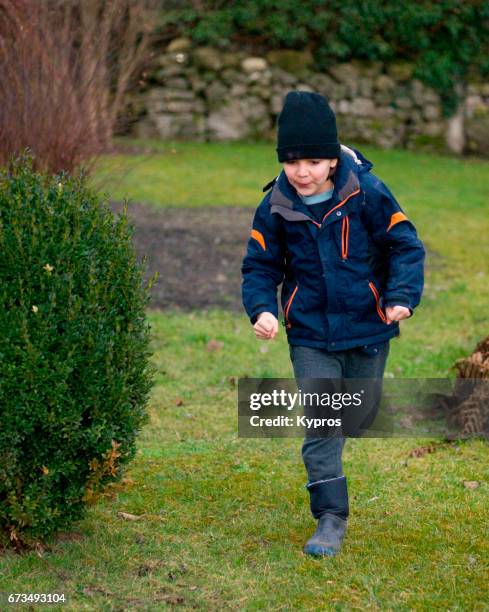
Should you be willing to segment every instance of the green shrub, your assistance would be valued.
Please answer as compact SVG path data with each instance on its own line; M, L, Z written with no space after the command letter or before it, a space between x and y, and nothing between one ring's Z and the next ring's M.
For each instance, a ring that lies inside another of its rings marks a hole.
M138 263L131 237L133 229L128 223L127 208L116 218L105 201L86 187L84 174L72 178L65 174L45 176L33 171L32 158L25 154L0 172L0 537L20 547L31 544L82 517L87 503L96 499L109 482L119 480L124 466L134 456L136 435L147 419L146 407L154 372L149 360L149 325L144 316L154 278L144 281L145 261Z

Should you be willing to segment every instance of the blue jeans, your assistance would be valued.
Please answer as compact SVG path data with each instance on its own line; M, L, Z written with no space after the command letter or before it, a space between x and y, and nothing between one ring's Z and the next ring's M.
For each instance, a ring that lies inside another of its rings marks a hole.
M380 397L385 366L389 351L389 341L380 344L334 352L302 346L290 346L290 355L296 379L321 378L347 379L352 378L375 379L375 399L372 408L372 418L376 413ZM343 473L342 454L345 441L345 437L332 437L328 438L305 438L302 447L302 456L308 477L307 487L311 496L311 512L316 519L326 512L336 514L345 519L349 514L346 478Z

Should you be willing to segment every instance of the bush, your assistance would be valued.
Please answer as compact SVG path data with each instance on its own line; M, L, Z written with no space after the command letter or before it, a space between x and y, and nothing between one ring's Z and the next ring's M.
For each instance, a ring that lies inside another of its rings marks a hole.
M8 170L0 170L0 362L0 537L20 547L31 544L82 517L87 503L96 499L107 484L120 479L123 467L134 457L136 434L147 420L146 405L152 383L153 369L149 361L149 331L145 311L154 277L145 283L143 276L145 261L138 263L131 238L133 228L127 222L127 208L116 218L104 201L88 189L83 173L74 178L64 174L47 176L34 172L31 157L24 155L12 161Z
M81 163L93 167L96 157L111 148L113 134L124 127L129 119L125 109L125 95L135 88L139 74L151 57L149 46L151 41L149 21L153 0L0 0L0 164L6 164L11 154L18 154L27 147L34 151L36 169L49 172L72 171Z

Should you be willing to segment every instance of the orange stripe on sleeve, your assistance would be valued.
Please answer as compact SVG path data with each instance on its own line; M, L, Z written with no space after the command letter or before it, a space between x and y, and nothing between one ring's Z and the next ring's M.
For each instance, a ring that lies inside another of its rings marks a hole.
M251 233L251 237L255 239L260 245L263 249L265 252L266 250L266 246L264 238L262 233L254 229L252 229Z
M408 220L405 214L401 212L396 212L398 213L394 213L391 217L390 224L388 227L386 231L388 232L396 224L405 220Z

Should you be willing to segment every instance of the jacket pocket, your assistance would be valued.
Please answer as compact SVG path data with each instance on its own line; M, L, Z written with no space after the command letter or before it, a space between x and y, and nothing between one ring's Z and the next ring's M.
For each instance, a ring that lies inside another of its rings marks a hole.
M380 297L378 292L373 282L372 281L368 281L369 286L374 296L376 304L376 309L379 316L383 322L387 324L387 319L380 305Z
M287 301L284 308L284 315L286 329L287 328L293 327L292 326L289 319L290 315L290 311L299 286L297 283L296 286L293 291L291 295Z

